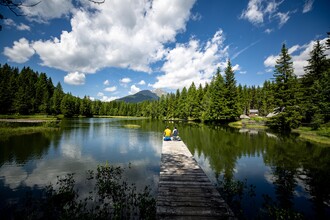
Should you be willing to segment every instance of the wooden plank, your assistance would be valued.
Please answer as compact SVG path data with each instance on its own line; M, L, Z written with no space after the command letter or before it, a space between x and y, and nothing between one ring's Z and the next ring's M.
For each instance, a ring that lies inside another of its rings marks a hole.
M186 146L182 141L164 141L162 150L159 185L156 206L157 204L157 215L158 219L217 219L221 218L230 219L235 219L234 215L219 193L204 172L200 167Z

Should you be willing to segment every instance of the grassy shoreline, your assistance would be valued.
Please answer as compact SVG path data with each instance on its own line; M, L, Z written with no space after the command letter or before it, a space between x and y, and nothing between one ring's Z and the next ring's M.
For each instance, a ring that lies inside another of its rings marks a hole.
M299 134L299 138L305 140L325 145L330 146L330 128L328 127L322 127L318 130L312 130L311 128L307 127L300 127L292 130L293 133L297 133ZM238 121L227 124L231 127L239 129L243 128L250 129L264 130L269 129L265 124L266 119L261 119L261 117L255 117L257 118L245 119Z
M312 130L311 128L307 127L300 127L292 130L294 131L291 132L297 133L299 134L299 138L317 143L324 144L330 146L330 128L321 128L318 130Z
M59 125L60 121L57 116L39 115L0 115L0 138L7 138L13 136L19 135L36 133L53 131L59 129Z

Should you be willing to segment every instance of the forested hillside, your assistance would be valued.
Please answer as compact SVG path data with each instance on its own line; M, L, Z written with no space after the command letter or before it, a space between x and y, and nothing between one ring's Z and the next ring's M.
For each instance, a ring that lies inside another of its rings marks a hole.
M274 78L270 81L265 81L262 87L237 85L230 60L222 73L219 68L210 83L203 86L192 83L190 87L163 96L157 101L147 101L139 103L111 102L92 101L87 95L82 99L74 96L69 93L64 93L60 83L54 86L52 80L44 73L38 73L27 67L20 70L5 64L0 66L0 114L31 114L42 113L55 115L62 114L68 117L79 115L90 117L94 115L129 116L142 116L163 119L188 119L208 121L227 120L236 120L240 114L246 113L250 109L258 109L260 115L264 116L271 112L277 111L278 115L270 120L268 125L273 128L281 130L289 130L298 126L302 122L310 124L316 128L321 124L329 122L330 116L330 60L325 56L325 51L330 49L329 39L324 46L318 40L308 58L308 64L305 68L305 75L301 78L297 78L294 72L291 58L287 48L283 45L273 74Z

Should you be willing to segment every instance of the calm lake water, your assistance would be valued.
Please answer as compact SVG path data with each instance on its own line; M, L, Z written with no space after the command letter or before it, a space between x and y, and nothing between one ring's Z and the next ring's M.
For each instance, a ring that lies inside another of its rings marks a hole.
M139 188L149 185L156 196L159 175L162 140L162 133L166 124L161 121L138 119L125 119L95 118L93 119L79 119L63 121L61 130L56 131L11 137L0 141L0 207L3 207L5 202L12 202L23 196L27 190L38 191L50 183L55 183L58 176L68 173L76 173L76 179L80 192L88 192L85 183L85 175L87 170L95 169L97 165L107 163L126 167L125 177L130 181L135 182ZM225 177L226 180L247 180L247 184L255 186L255 197L244 196L241 204L247 218L256 218L264 201L264 195L268 195L279 207L290 207L297 211L304 213L307 218L330 218L330 147L322 146L299 140L293 136L289 137L280 137L270 133L254 131L233 129L223 126L212 126L190 123L178 123L179 134L206 173L214 184ZM139 125L141 128L125 128L129 124ZM170 128L174 127L174 123L169 123Z

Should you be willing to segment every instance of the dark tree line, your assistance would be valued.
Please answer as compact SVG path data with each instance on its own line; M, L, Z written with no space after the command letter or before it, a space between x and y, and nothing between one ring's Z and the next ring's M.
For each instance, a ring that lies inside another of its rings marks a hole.
M136 104L115 101L109 102L93 101L87 96L81 99L69 93L64 93L60 83L54 86L51 79L44 73L35 72L28 67L24 67L21 71L6 64L0 67L0 114L33 114L40 113L56 115L61 114L67 117L80 115L90 117L94 115L129 116L141 116L162 119L186 119L206 121L235 120L242 114L248 113L250 109L258 109L260 115L265 116L272 112L279 113L269 121L268 126L281 131L286 131L299 126L302 122L310 124L316 129L322 124L330 121L330 60L325 56L325 51L330 49L330 40L323 46L318 40L315 44L308 60L308 64L305 68L305 75L298 79L294 73L293 62L284 43L279 58L276 63L272 81L265 81L262 87L236 85L235 75L229 60L222 75L219 67L210 83L203 86L192 83L189 88L185 87L181 90L163 96L157 101L148 101Z

